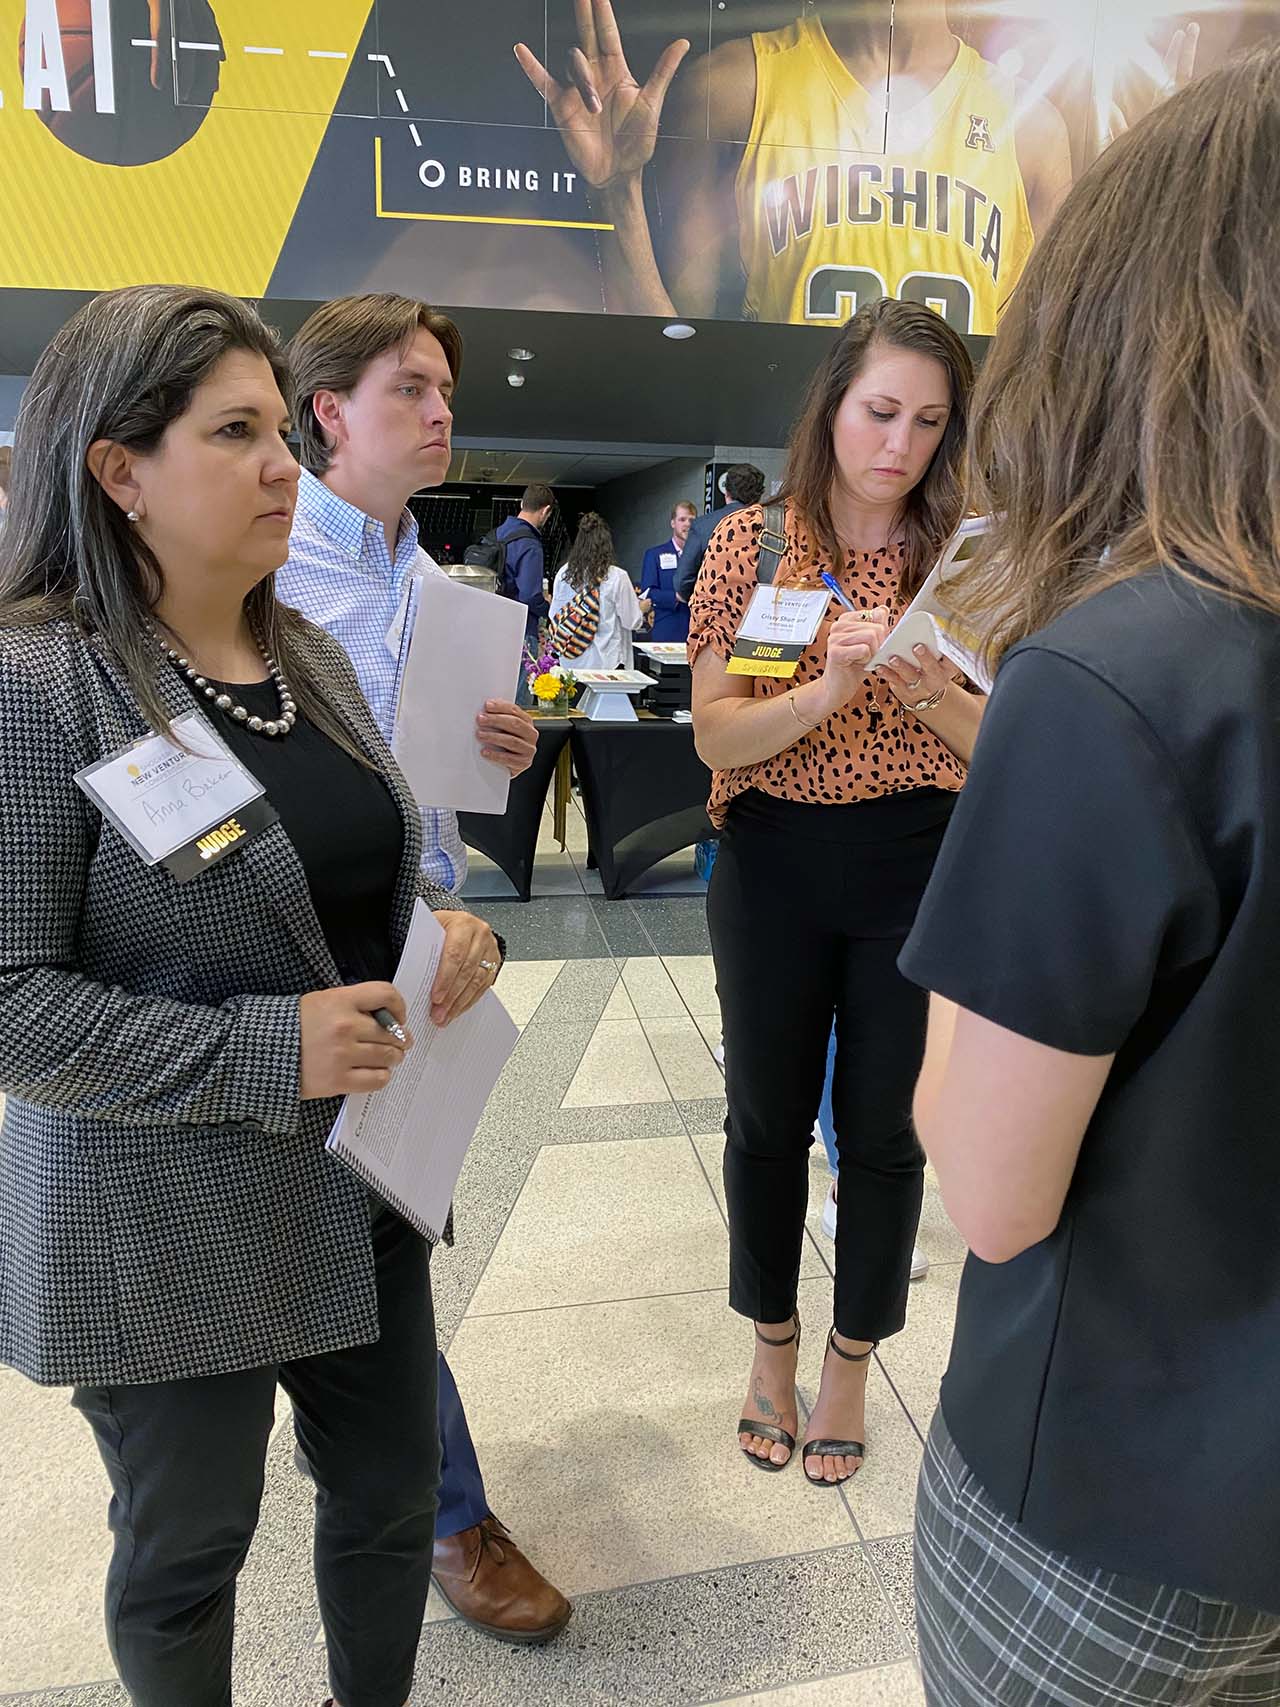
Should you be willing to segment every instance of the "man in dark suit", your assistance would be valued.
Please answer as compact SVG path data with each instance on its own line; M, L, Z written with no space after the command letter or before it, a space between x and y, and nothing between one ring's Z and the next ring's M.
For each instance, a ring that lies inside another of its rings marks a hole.
M675 591L678 597L687 603L691 600L699 571L711 536L722 519L736 510L759 502L764 494L765 476L757 466L740 463L729 468L721 480L721 490L727 501L724 506L697 518L691 527L676 570Z

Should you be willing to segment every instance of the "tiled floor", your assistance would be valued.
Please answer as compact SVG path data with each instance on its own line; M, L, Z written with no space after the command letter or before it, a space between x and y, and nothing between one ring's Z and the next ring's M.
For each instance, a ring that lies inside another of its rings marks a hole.
M726 1307L727 1236L719 1177L723 1086L711 1054L719 1029L700 897L660 895L612 904L581 891L528 904L471 899L507 935L513 955L499 986L522 1035L469 1153L457 1199L458 1244L433 1262L439 1326L467 1407L493 1506L549 1575L577 1598L577 1615L558 1643L539 1651L504 1648L472 1632L432 1598L414 1701L520 1707L748 1702L753 1707L919 1707L922 1697L913 1661L909 1534L915 1477L950 1333L963 1248L931 1187L919 1240L934 1265L914 1290L908 1330L885 1345L870 1373L867 1465L846 1491L812 1490L799 1472L764 1477L741 1460L732 1435L750 1353L750 1329ZM35 1707L124 1707L101 1632L100 1587L107 1549L104 1475L66 1397L0 1372L0 1698ZM241 1587L235 1700L244 1707L315 1707L324 1696L324 1658L308 1566L309 1491L293 1469L285 1414L271 1446L262 1523ZM800 1294L806 1332L798 1384L806 1407L815 1395L830 1300L832 1248L819 1229L826 1169L815 1156Z

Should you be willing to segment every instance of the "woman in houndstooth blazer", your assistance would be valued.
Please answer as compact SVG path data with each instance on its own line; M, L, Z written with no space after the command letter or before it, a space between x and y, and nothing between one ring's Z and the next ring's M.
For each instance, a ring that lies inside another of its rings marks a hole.
M210 292L159 286L104 295L79 312L42 355L17 428L19 473L0 559L0 818L8 890L0 914L0 1086L8 1096L0 1142L0 1359L40 1383L73 1385L114 1485L107 1625L120 1675L137 1707L222 1707L229 1702L234 1582L254 1531L277 1380L292 1397L298 1440L317 1484L316 1569L335 1699L345 1707L400 1707L408 1695L428 1583L437 1479L436 1362L427 1245L324 1152L338 1096L386 1084L403 1049L371 1016L379 1006L405 1017L390 979L417 895L425 893L447 930L433 1017L455 1018L491 983L501 953L489 928L420 880L420 815L368 711L342 647L275 601L272 572L286 559L298 468L282 438L286 369L274 335L242 304ZM279 820L188 883L145 861L77 786L75 774L197 707L265 787Z

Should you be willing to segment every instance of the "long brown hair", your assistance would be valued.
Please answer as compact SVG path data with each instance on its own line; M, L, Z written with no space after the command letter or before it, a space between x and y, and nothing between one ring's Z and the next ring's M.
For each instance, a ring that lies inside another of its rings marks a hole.
M599 587L613 563L614 546L610 529L602 517L594 512L587 512L581 518L577 534L567 560L566 577L574 591L592 591Z
M963 610L991 624L990 660L1101 589L1162 563L1280 614L1280 324L1275 207L1280 155L1280 51L1271 46L1206 76L1164 104L1108 149L1069 195L1014 293L976 390L971 448L975 484L997 521L955 587Z
M216 291L176 286L139 286L99 295L79 310L58 333L37 361L16 421L13 489L0 547L0 625L27 626L62 616L101 640L118 659L147 722L162 732L171 718L159 690L159 656L150 623L164 586L161 565L87 467L86 453L97 440L107 439L143 454L156 450L169 426L189 409L193 395L227 354L240 350L266 358L283 396L290 394L287 364L276 334L245 303ZM277 661L304 716L354 756L364 761L304 661L304 619L275 600L274 575L266 575L245 598L244 612L266 651Z
M933 310L918 304L883 298L863 308L847 322L812 378L802 412L791 435L782 489L776 501L790 502L812 533L825 563L793 566L800 572L843 559L832 518L830 496L838 473L833 434L835 416L848 389L876 349L900 349L929 357L942 365L948 376L951 408L943 436L922 479L905 498L901 523L906 545L899 590L904 598L912 598L928 575L939 552L961 520L965 507L963 472L970 398L974 380L973 364L963 341Z

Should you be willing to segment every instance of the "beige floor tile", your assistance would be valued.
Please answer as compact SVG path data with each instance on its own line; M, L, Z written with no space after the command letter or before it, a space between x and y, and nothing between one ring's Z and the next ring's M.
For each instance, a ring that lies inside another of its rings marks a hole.
M948 1361L962 1267L958 1265L941 1266L912 1287L906 1329L884 1344L879 1355L920 1430L926 1435L936 1408L940 1382Z
M913 1526L916 1486L922 1455L922 1446L907 1414L881 1369L873 1363L868 1378L865 1440L868 1448L864 1466L847 1486L846 1493L865 1538L872 1539L907 1533ZM799 1292L799 1310L804 1329L797 1385L807 1408L811 1409L817 1398L825 1355L825 1344L832 1313L832 1295L829 1280L802 1280ZM812 1490L816 1498L830 1497L827 1490Z
M709 1047L713 1050L722 1042L722 1027L720 1018L718 1014L710 1015L695 1015L695 1022ZM719 1069L723 1078L723 1068Z
M810 1200L806 1220L807 1236L802 1251L800 1275L802 1280L808 1278L830 1278L830 1271L823 1257L823 1250L830 1254L832 1250L831 1242L821 1234L820 1219L827 1187L824 1180L811 1165L810 1174ZM723 1133L696 1135L693 1141L721 1208L725 1208L723 1182L723 1159L725 1140Z
M707 1042L694 1020L685 1012L675 1016L643 1019L643 1026L673 1099L681 1101L717 1097L723 1094L723 1074L713 1058Z
M924 1707L924 1693L914 1664L905 1663L871 1668L840 1676L821 1678L805 1683L718 1703L715 1707Z
M562 1103L563 1107L589 1107L670 1101L670 1094L639 1020L600 1020Z
M105 1524L110 1489L87 1424L70 1406L67 1390L38 1388L13 1372L0 1372L0 1460L6 1468L0 1482L0 1693L36 1691L114 1676L103 1625L102 1594L111 1541Z
M681 997L658 956L629 958L623 963L622 978L637 1014L643 1020L676 1016L687 1017L687 1010Z
M605 1020L638 1019L636 1011L620 974L601 1017Z
M573 801L567 811L565 829L565 846L569 853L584 857L588 849L588 837L585 819L579 806ZM548 848L558 850L559 846L553 835L553 813L550 802L543 814L539 838L539 849L545 844Z
M512 960L504 966L495 987L496 994L513 1021L522 1027L528 1024L565 964L563 960L526 961Z
M680 993L689 1012L696 1016L719 1018L720 1009L715 987L714 965L711 955L699 956L664 956L664 965Z
M469 1314L499 1313L723 1287L726 1283L727 1239L723 1219L687 1136L551 1146L540 1151L470 1305Z
M737 1449L733 1428L745 1387L751 1329L729 1311L724 1293L702 1293L499 1317L467 1317L452 1342L449 1361L462 1390L491 1500L516 1533L537 1536L538 1564L565 1592L580 1593L848 1543L855 1532L840 1498L826 1499L801 1484L798 1469L772 1476L751 1469Z

